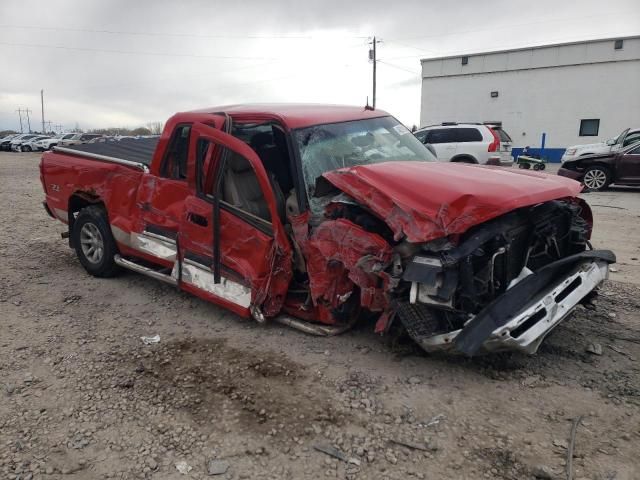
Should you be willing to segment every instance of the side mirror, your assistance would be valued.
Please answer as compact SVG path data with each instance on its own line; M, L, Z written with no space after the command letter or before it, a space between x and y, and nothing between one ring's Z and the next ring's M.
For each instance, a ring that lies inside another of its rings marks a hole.
M610 146L614 145L616 143L616 139L608 139L606 142L607 145Z

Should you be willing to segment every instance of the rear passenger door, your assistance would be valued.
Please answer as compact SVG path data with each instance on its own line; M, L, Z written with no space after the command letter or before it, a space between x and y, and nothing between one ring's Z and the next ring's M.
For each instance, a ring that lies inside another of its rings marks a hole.
M286 295L291 275L291 256L289 243L277 211L275 197L262 162L249 146L228 134L201 124L195 124L192 129L191 150L194 154L194 176L188 180L195 186L184 203L180 223L178 241L179 250L176 276L182 289L224 306L243 316L253 315L258 320L264 315L273 315L279 311ZM259 204L260 208L250 208L238 196L250 195L252 205ZM242 175L242 181L232 185L226 185L232 175Z
M485 163L487 155L487 143L484 141L483 136L479 129L475 127L460 127L455 129L455 138L457 142L456 155L468 155L480 163Z
M451 128L434 128L428 132L425 143L428 143L432 145L436 151L438 160L443 161L449 161L456 153L457 145L455 135L455 129Z
M189 149L192 124L184 123L175 127L163 155L158 172L144 174L138 189L137 205L140 210L139 220L134 227L129 240L130 246L142 254L143 258L168 267L172 268L176 259L177 247L176 243L184 202L191 192L187 180Z

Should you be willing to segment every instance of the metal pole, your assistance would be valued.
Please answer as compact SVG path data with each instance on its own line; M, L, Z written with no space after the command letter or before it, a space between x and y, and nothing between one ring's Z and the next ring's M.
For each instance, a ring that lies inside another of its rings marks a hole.
M41 110L42 130L42 134L45 134L45 129L44 110L43 90L42 88L41 91Z
M30 120L29 113L32 113L32 110L31 112L28 108L24 110L26 113L27 118L28 128L29 133L31 133Z
M19 115L20 123L20 132L23 133L23 128L22 117L21 115L22 111L20 108L16 110Z
M373 109L375 110L376 106L376 63L377 65L376 58L376 38L374 35L373 40L373 48L372 46L373 54L373 83L372 88L373 86L372 105Z

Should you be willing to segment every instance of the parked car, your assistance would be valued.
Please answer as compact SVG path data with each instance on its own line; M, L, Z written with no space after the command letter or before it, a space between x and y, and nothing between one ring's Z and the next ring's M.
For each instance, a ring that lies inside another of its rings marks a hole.
M635 143L621 150L604 154L584 156L577 159L564 162L557 174L582 182L589 190L603 190L612 184L621 185L640 185L640 143Z
M73 137L66 139L60 141L58 145L61 146L67 146L74 145L85 144L94 139L99 138L104 136L102 134L80 133L76 133Z
M0 138L0 151L5 150L7 150L11 147L9 147L11 140L12 140L20 134L10 134Z
M61 141L70 139L77 134L73 133L61 133L53 137L50 137L39 140L33 143L39 151L44 151L49 150L54 147L58 145Z
M35 142L51 138L47 135L36 135L36 136L25 141L21 143L18 147L18 151L24 152L39 151L39 149Z
M15 138L10 141L10 150L13 151L20 152L21 150L21 145L26 142L38 136L37 134L24 134Z
M69 240L86 272L97 277L113 277L123 268L144 274L260 322L273 321L321 336L343 332L364 316L377 315L376 332L384 333L393 325L403 328L427 351L454 350L470 355L485 351L512 350L534 353L545 336L608 276L608 264L616 261L613 252L587 249L592 229L591 209L579 195L583 186L570 179L529 171L435 162L433 156L401 123L384 111L341 106L260 104L230 106L176 114L166 123L162 137L76 146L43 153L40 169L47 213L68 225Z
M414 134L421 142L432 146L436 151L438 160L445 161L468 163L502 165L511 165L513 161L511 154L512 140L509 136L500 126L488 124L446 122L440 125L428 126L418 130Z
M617 151L635 143L640 142L640 128L627 128L616 137L610 139L605 142L601 142L597 143L571 146L566 149L561 159L562 163L584 156L593 155L606 154Z
M13 134L15 135L10 135L0 140L0 150L5 151L10 151L11 149L11 142L27 135L29 134Z

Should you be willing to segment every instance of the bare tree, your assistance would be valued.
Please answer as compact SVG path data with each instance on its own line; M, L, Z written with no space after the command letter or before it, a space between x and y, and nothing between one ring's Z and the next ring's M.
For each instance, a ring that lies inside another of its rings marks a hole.
M159 135L163 132L164 123L155 121L156 122L150 122L146 124L146 125L153 135Z

